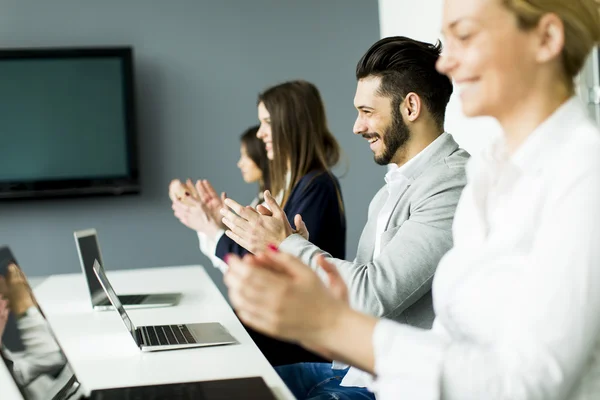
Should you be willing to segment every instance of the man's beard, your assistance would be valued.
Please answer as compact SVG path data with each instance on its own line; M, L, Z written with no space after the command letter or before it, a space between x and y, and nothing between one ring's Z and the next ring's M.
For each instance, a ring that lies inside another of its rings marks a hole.
M403 120L401 115L398 109L394 109L393 113L391 126L385 131L383 136L378 134L377 135L380 141L382 139L383 151L381 155L374 155L374 161L380 165L389 165L399 149L400 149L406 144L410 137L410 132L408 126Z

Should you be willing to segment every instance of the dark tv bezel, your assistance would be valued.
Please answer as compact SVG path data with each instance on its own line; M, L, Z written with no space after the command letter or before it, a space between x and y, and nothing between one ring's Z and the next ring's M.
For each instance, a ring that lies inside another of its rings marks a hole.
M108 195L139 194L141 190L139 172L137 142L137 130L133 57L133 49L129 46L117 46L115 47L90 47L6 49L0 49L0 62L5 60L46 59L82 59L105 58L117 58L121 60L123 81L124 111L128 175L69 179L25 180L17 181L0 181L0 200L33 199L56 197L80 197Z

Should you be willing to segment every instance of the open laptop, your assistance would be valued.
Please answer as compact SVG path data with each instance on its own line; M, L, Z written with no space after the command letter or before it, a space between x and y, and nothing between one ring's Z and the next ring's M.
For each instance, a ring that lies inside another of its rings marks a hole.
M96 229L88 229L74 232L75 241L82 269L88 285L92 305L95 310L110 310L113 308L98 281L93 271L93 264L95 259L99 260L100 265L104 266L102 260ZM127 309L144 308L163 307L176 305L179 301L181 297L181 293L164 293L162 294L122 294L118 295L121 302Z
M152 326L142 326L136 328L127 314L106 276L105 272L97 260L93 263L93 269L109 299L119 314L123 321L139 348L143 351L155 351L231 344L238 344L237 340L219 323L214 322L208 323L183 324Z
M13 263L19 267L8 247L0 247L0 294L6 295L5 289L21 292L16 301L27 301L29 308L19 316L19 323L9 329L6 325L0 327L0 399L51 400L72 400L85 398L85 391L74 372L60 344L57 340L30 287L24 274L19 269L19 280L11 276L10 287L7 283L8 266ZM250 377L209 381L101 389L92 391L89 398L93 400L150 399L180 399L213 400L238 399L243 400L275 400L274 396L261 377ZM14 312L9 308L9 321L16 322Z

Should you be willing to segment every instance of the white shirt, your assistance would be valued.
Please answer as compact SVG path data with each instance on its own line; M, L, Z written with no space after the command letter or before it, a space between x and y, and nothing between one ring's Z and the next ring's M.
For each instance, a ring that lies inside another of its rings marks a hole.
M223 273L227 272L228 268L227 264L217 256L215 255L217 244L220 239L225 233L224 229L219 229L214 239L209 238L207 235L202 232L198 231L197 232L199 243L199 247L202 253L210 260L214 267L219 269Z
M401 166L394 164L389 164L389 169L385 176L385 180L386 184L385 188L388 192L388 196L377 217L376 233L373 259L379 256L381 249L381 237L387 228L390 219L396 206L401 198L413 181L415 177L419 176L427 167L431 159L430 155L434 155L445 142L448 133L444 132L433 141L424 149ZM355 368L350 368L340 384L342 386L348 386L367 387L372 383L372 379L371 375ZM345 364L334 362L333 367L337 369L348 367Z
M431 332L385 320L378 322L373 338L376 379L373 388L379 399L476 400L579 400L600 398L600 135L577 98L572 98L534 131L513 155L509 157L501 140L483 154L472 158L467 167L468 180L457 209L453 226L454 246L440 262L433 284L434 305L437 316Z
M444 132L424 149L401 166L392 163L388 167L389 169L385 176L386 188L388 195L383 207L378 213L374 251L373 258L377 257L381 250L381 237L385 231L389 222L391 216L398 202L412 182L415 176L418 176L427 166L430 154L434 154L444 142L445 138L449 134Z

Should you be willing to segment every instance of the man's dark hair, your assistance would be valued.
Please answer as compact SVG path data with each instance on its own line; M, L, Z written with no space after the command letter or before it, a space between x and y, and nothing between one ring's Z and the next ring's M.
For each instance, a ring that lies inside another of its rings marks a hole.
M369 77L381 77L379 92L382 96L391 97L395 113L408 93L414 92L422 99L435 121L441 128L444 122L446 107L453 91L453 87L450 79L436 70L436 63L441 53L442 47L440 42L433 44L418 41L405 37L398 36L381 39L377 42L366 52L358 63L356 70L356 76L357 80Z

